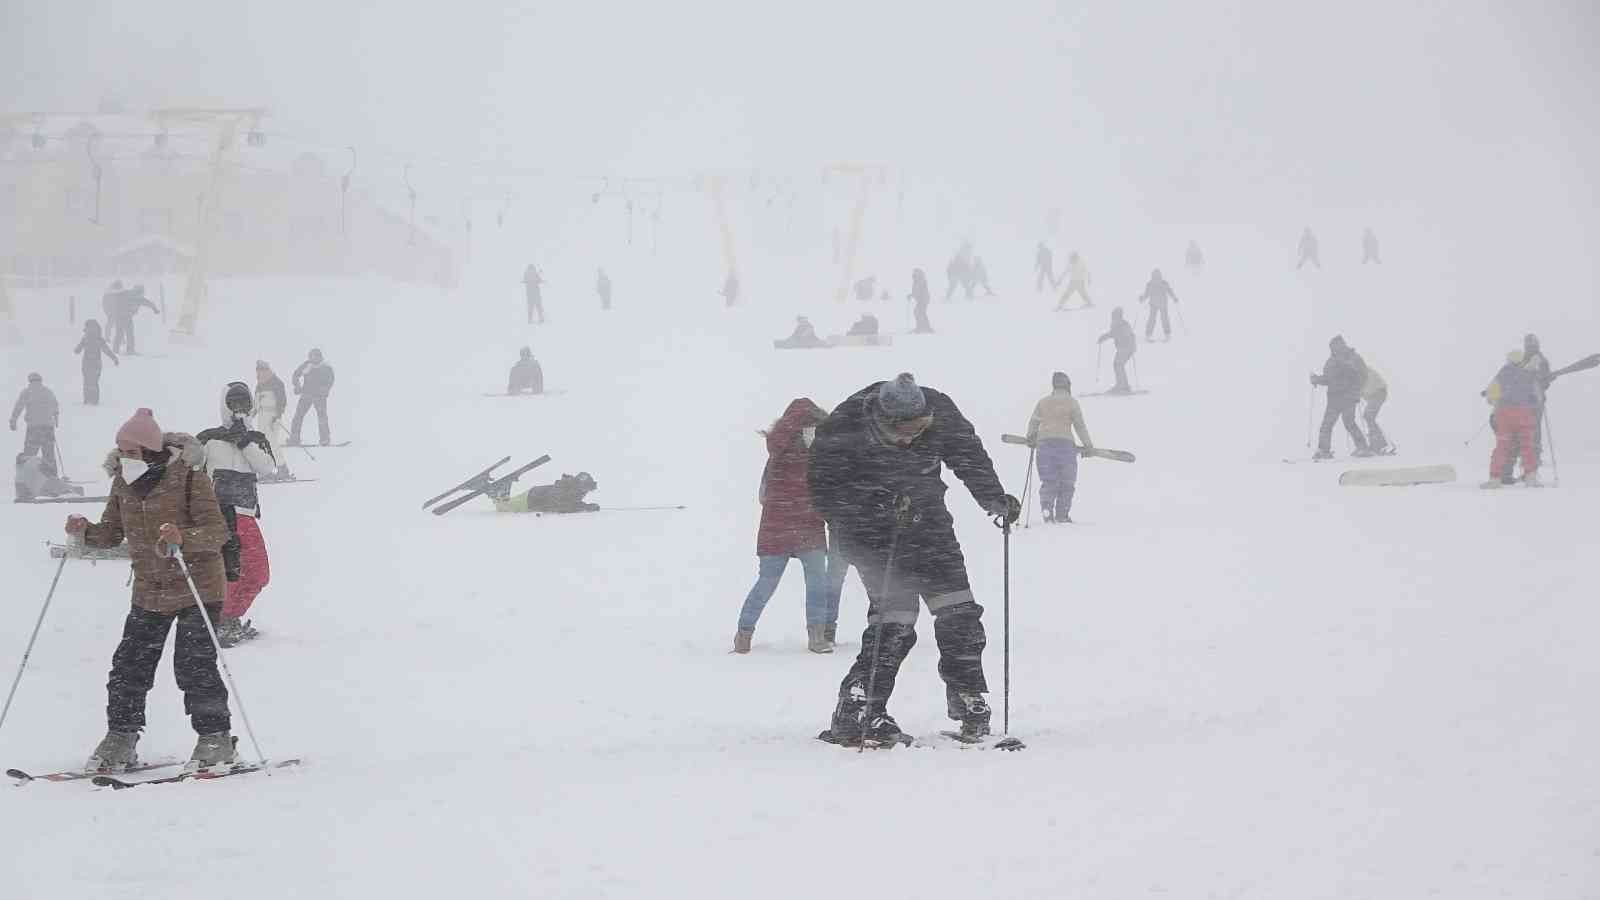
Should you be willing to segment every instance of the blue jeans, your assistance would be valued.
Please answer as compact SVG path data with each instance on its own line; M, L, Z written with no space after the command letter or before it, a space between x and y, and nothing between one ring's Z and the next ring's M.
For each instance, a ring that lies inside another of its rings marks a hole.
M759 556L759 569L758 578L746 598L738 620L738 630L753 631L764 609L778 585L791 557L787 555ZM827 612L829 592L827 578L827 553L822 548L794 554L802 564L806 589L806 620L808 626L828 624Z
M1037 465L1040 481L1039 499L1044 512L1053 518L1065 518L1069 515L1075 491L1078 465L1078 452L1075 445L1069 440L1057 438L1046 438L1037 443Z

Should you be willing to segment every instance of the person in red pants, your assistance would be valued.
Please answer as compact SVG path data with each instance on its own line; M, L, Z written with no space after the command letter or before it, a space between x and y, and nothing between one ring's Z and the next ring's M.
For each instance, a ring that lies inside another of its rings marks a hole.
M258 477L274 475L278 467L269 439L254 427L253 393L247 384L232 381L225 387L222 406L222 426L201 432L197 438L204 448L206 469L215 484L217 501L229 530L229 539L222 547L226 584L222 617L217 629L219 642L226 648L256 637L256 631L244 617L270 579L269 560L258 522L262 512L257 490Z
M1489 480L1481 485L1485 488L1495 488L1515 483L1513 458L1515 448L1519 448L1524 470L1523 482L1529 486L1539 486L1538 462L1534 449L1534 434L1543 397L1543 383L1540 372L1535 366L1536 358L1520 350L1508 354L1507 360L1483 394L1494 409L1491 420L1496 436L1496 443L1491 459Z

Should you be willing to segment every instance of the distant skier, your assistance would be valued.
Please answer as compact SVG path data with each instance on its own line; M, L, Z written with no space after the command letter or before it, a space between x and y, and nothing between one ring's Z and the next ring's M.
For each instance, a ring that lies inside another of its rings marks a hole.
M83 400L86 405L98 405L100 400L99 379L103 370L102 356L110 357L113 363L120 366L120 361L102 335L100 324L96 319L89 319L84 322L83 335L73 352L82 355Z
M288 410L287 390L281 378L275 374L268 363L258 359L255 364L256 384L254 398L258 429L271 440L281 435L287 436L288 432L282 421ZM294 477L283 458L278 458L274 480L288 480Z
M1045 242L1041 241L1037 245L1035 258L1036 292L1042 292L1047 282L1052 290L1058 286L1058 280L1054 270L1052 252Z
M1377 237L1370 227L1364 229L1362 240L1362 264L1365 265L1369 263L1382 264L1379 252L1379 243Z
M244 382L231 382L224 387L221 426L201 431L195 438L203 447L205 472L212 478L216 499L230 536L221 548L226 584L222 618L216 625L220 645L228 648L257 636L257 630L244 617L270 580L270 561L259 524L261 512L257 486L258 478L275 476L279 466L268 437L256 428L252 390Z
M873 300L876 294L876 276L869 276L856 281L852 289L856 300L865 302Z
M320 349L313 348L309 351L307 360L301 363L293 372L291 378L294 393L299 397L290 428L289 446L300 446L303 422L308 412L314 408L317 414L320 444L327 447L331 442L327 402L336 378L333 367L326 362Z
M726 307L732 307L737 304L741 296L741 287L740 280L736 272L729 270L719 294L724 297Z
M1539 338L1533 332L1525 335L1523 348L1525 357L1524 366L1534 372L1538 376L1540 384L1539 401L1536 412L1536 419L1533 431L1533 448L1537 467L1542 465L1542 452L1546 393L1555 376L1547 357L1543 354ZM1514 460L1520 447L1514 446L1512 456Z
M981 257L974 257L971 265L968 289L968 299L972 298L972 293L975 288L981 286L985 292L985 297L994 297L995 293L990 283L985 263Z
M520 348L518 361L512 367L508 376L507 394L519 394L523 393L540 394L544 393L544 382L541 364L534 358L530 347Z
M14 483L15 501L20 502L30 502L40 498L74 495L81 496L85 493L81 486L71 484L60 478L45 471L43 464L34 451L16 454L15 461Z
M1112 340L1116 352L1113 361L1116 383L1108 392L1112 394L1128 394L1133 390L1128 380L1126 366L1137 352L1137 339L1133 328L1125 318L1122 307L1115 307L1112 312L1109 330L1099 337L1097 343L1103 344L1107 340Z
M1539 465L1534 442L1538 419L1538 411L1543 399L1545 383L1537 366L1543 356L1527 354L1525 350L1516 350L1507 355L1507 360L1483 394L1493 409L1491 421L1496 437L1496 443L1491 457L1489 480L1481 485L1485 488L1495 488L1516 483L1514 453L1520 453L1524 472L1523 483L1533 487L1540 486Z
M1342 420L1355 448L1352 455L1360 457L1373 455L1368 442L1356 423L1355 410L1368 379L1368 369L1361 357L1348 345L1343 337L1337 335L1329 341L1330 355L1320 375L1312 374L1309 382L1314 386L1323 386L1327 388L1326 408L1319 435L1319 444L1313 460L1327 460L1333 458L1331 447L1334 424Z
M113 281L102 295L102 310L105 317L105 327L108 341L112 344L117 344L122 341L119 335L121 305L119 296L125 289L123 282L119 279Z
M1088 293L1088 287L1091 280L1085 262L1077 252L1072 252L1069 256L1067 269L1065 273L1069 283L1059 299L1056 311L1065 311L1068 300L1075 294L1081 296L1084 302L1083 308L1090 308L1094 305Z
M974 286L971 268L971 243L964 242L958 251L947 264L946 270L947 280L947 289L945 301L951 300L958 288L963 289L968 300L973 299Z
M59 404L53 392L43 384L40 373L34 372L27 375L27 385L19 395L11 414L9 424L10 430L15 431L19 417L23 419L25 426L23 453L39 452L45 473L51 476L58 476L56 430L59 425L60 411Z
M1321 269L1318 240L1308 225L1304 230L1298 244L1298 260L1296 266L1297 271L1308 262L1314 263L1317 269Z
M508 486L502 494L490 496L497 511L519 513L540 513L563 514L598 511L600 507L596 504L584 502L584 496L597 489L598 485L589 473L581 472L576 475L564 474L553 484L536 486L512 496Z
M159 314L159 308L145 296L144 285L135 285L129 289L108 293L103 300L103 307L111 327L111 345L113 350L123 350L126 355L136 355L134 319L139 310L146 307Z
M830 729L821 736L836 743L884 745L903 738L887 707L900 666L915 643L919 596L932 612L949 715L970 736L988 734L990 718L981 655L986 642L980 607L973 596L951 514L945 506L941 464L948 464L987 513L1015 523L1021 504L1004 490L974 429L947 394L918 386L910 374L904 372L892 381L875 383L846 398L819 427L811 452L809 476L813 502L835 535L845 556L860 572L869 597L868 624L861 641L861 651L840 686Z
M913 300L913 312L915 319L914 333L925 334L935 332L927 316L928 307L931 303L931 295L925 273L921 268L914 268L912 274L912 287L907 299Z
M1198 273L1204 266L1204 257L1200 247L1195 240L1191 240L1188 245L1186 250L1185 259L1186 265L1191 272Z
M806 349L826 347L827 343L817 335L814 327L807 317L798 315L794 329L789 337L774 341L774 345L781 349Z
M807 474L809 451L817 427L827 415L809 398L796 398L789 403L782 416L763 432L768 455L758 493L762 511L757 538L758 578L746 596L739 614L733 644L734 653L748 653L759 618L778 585L791 557L800 560L806 588L805 614L808 648L813 653L833 653L833 640L827 633L828 627L836 624L837 606L829 610L827 543L823 520L812 505Z
M1150 303L1145 335L1146 341L1152 340L1158 315L1163 329L1164 340L1170 341L1172 330L1168 311L1169 303L1178 301L1175 291L1162 275L1159 269L1155 269L1143 292L1138 299L1142 303L1146 302Z
M602 311L609 311L612 307L612 282L604 268L599 268L597 277L596 288Z
M222 614L226 582L220 550L229 536L209 475L191 468L195 461L179 456L195 442L186 435L163 433L149 409L140 409L117 433L115 449L105 465L112 478L109 498L98 524L76 515L67 518L66 533L82 536L85 547L107 550L127 542L132 562L132 607L127 615L107 686L107 734L92 752L85 768L119 770L137 763L136 745L146 722L146 702L170 630L177 623L172 666L197 738L190 765L205 768L237 762L226 688L217 668L216 650L177 561L168 555L181 553L206 613L214 621Z
M876 317L869 313L863 315L854 323L850 327L847 332L848 336L876 337L879 333L879 323Z
M534 324L536 314L541 325L546 322L542 296L542 286L545 281L541 273L533 263L529 263L525 269L523 279L527 310L527 324Z
M1093 444L1085 423L1080 404L1072 395L1070 379L1064 372L1053 372L1051 393L1038 401L1028 424L1027 435L1030 446L1034 447L1040 483L1039 497L1045 523L1071 523L1070 513L1075 492L1078 469L1079 450L1093 450ZM1075 432L1077 443L1072 440Z

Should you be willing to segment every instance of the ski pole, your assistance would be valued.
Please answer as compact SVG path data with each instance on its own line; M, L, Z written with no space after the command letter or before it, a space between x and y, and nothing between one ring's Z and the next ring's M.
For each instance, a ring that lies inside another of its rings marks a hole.
M24 672L31 656L32 651L51 603L68 557L65 553L53 578L37 620L28 641L20 664L3 706L0 710L0 730L3 730L3 726Z
M873 624L874 634L866 697L859 720L863 733L858 752L866 750L865 730L874 698L881 651L882 630L885 624L881 612L877 623ZM895 522L884 577L884 585L880 601L886 605L893 582L892 577L893 567L904 523L909 519L910 499L907 495L898 495L895 500ZM869 596L869 624L871 617L871 600Z
M58 474L61 479L68 480L68 476L64 468L64 459L60 451L59 441L53 441L52 443L55 453L58 466Z
M1141 381L1139 376L1137 363L1136 354L1128 359L1133 369L1133 375L1134 387L1136 390L1141 388Z
M167 556L177 560L191 594L199 610L207 631L217 655L217 659L227 680L230 692L238 708L246 730L261 766L266 767L266 756L262 751L246 711L241 695L238 690L210 617L200 597L185 560L177 545L169 544Z
M600 511L639 511L662 510L682 510L687 508L686 505L663 505L659 506L638 506L616 507L602 507Z
M1103 355L1103 343L1097 343L1096 358L1096 376L1095 383L1098 388L1101 381L1101 371Z
M1177 314L1177 318L1179 322L1181 331L1184 335L1188 335L1186 323L1181 312L1181 307L1175 299L1173 305L1173 309Z
M317 461L313 453L303 444L295 445L304 452L313 462ZM292 438L286 427L282 425L281 420L274 423L286 438Z
M1036 450L1034 446L1030 444L1030 452L1025 480L1025 485L1022 502L1027 511L1024 528L1030 527L1031 522L1031 507L1028 502L1031 488L1031 484L1035 465L1035 456Z
M1312 445L1312 436L1314 424L1314 417L1315 395L1316 386L1312 385L1309 389L1308 394L1308 406L1306 435L1305 446L1309 449Z
M1559 487L1559 468L1553 434L1553 428L1551 424L1548 409L1547 401L1541 419L1541 425L1543 429L1546 441L1549 446L1554 477L1551 485Z
M1002 529L1003 541L1003 701L1002 740L995 745L996 749L1011 751L1025 749L1022 741L1009 735L1010 655L1010 637L1011 633L1009 621L1010 597L1010 539L1012 522L1008 516L997 516L995 524Z

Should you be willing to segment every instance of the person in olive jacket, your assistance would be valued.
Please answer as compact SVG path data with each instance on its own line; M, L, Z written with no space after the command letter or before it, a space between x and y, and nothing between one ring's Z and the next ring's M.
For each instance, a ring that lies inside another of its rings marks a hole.
M106 468L112 479L109 498L98 524L73 515L65 523L68 535L81 535L86 548L108 549L128 542L133 572L132 603L107 681L107 733L86 763L90 770L120 770L137 763L136 745L146 722L146 697L152 686L168 633L177 624L172 667L197 739L190 765L205 768L237 762L226 689L218 670L216 648L182 567L172 555L181 553L199 599L214 622L221 615L226 585L221 549L230 536L208 475L192 467L204 460L197 442L187 435L163 433L149 409L141 409L117 432L116 449L107 457Z

